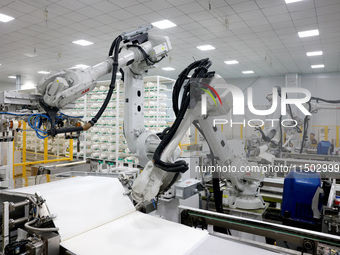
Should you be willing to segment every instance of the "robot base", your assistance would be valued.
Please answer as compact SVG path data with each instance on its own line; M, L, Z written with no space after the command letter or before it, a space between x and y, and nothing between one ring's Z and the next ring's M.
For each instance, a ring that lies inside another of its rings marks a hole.
M252 197L250 196L243 196L245 197L240 197L236 198L234 203L228 206L232 207L230 208L248 209L261 209L265 207L265 204L261 196Z
M223 197L223 205L229 206L230 208L237 209L235 208L249 210L260 209L265 208L265 204L262 197L259 195L249 195L237 196L234 194L228 192L224 192Z

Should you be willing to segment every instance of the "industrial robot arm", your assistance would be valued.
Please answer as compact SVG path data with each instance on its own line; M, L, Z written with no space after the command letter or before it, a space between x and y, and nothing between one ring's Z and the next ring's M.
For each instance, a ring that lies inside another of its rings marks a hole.
M208 72L211 62L207 59L203 59L195 62L190 65L180 74L178 79L175 84L173 92L173 107L177 118L171 128L167 132L154 153L153 160L148 162L143 171L135 181L132 188L132 196L137 201L150 200L154 198L158 193L166 190L180 177L181 173L188 169L185 163L178 161L174 162L173 155L176 148L192 123L197 126L200 131L205 138L219 166L224 168L228 166L232 166L238 170L243 166L251 164L246 159L235 155L224 135L219 128L214 123L214 118L218 118L218 116L225 116L230 110L233 104L233 99L230 90L222 86L226 84L222 78L212 72ZM259 192L259 182L263 180L262 171L246 172L237 171L233 172L225 170L220 172L220 177L226 182L229 196L228 206L249 209L263 208L264 204ZM210 98L206 102L207 114L202 115L202 92L209 90L214 91L219 88L220 101L225 102L223 105L216 104L215 99ZM191 70L195 70L192 78L188 81L188 75ZM184 96L179 99L180 94Z
M156 63L163 59L171 49L171 44L167 36L149 36L147 32L153 27L149 26L141 27L136 30L129 33L124 33L117 37L113 43L110 49L107 60L96 65L83 70L73 69L67 69L44 77L38 84L38 89L42 96L39 101L42 107L53 122L54 117L61 108L83 96L94 89L99 78L106 74L112 72L112 77L109 91L105 100L101 108L95 117L88 123L83 126L75 128L55 129L52 122L49 134L53 136L59 133L75 132L87 130L96 123L105 109L110 99L111 95L114 90L117 70L126 68L130 69L130 73L124 75L126 79L128 75L142 75ZM120 47L120 42L124 42L124 46ZM134 86L134 84L129 85Z
M278 104L278 109L271 115L271 119L276 120L275 122L273 121L271 125L263 129L260 127L255 128L258 134L254 134L248 141L249 141L248 151L251 156L255 156L267 162L272 163L275 158L275 156L279 156L282 150L290 151L294 149L300 149L300 143L299 134L303 132L299 127L303 125L304 121L303 119L299 117L291 106L292 105L286 105L286 111L288 115L285 119L281 114L281 88L277 87L276 93L266 95L266 99L272 104L274 99ZM286 127L282 127L281 121L286 121ZM283 144L283 132L287 133L286 134L286 138Z
M275 156L280 156L281 150L299 152L301 153L310 146L307 137L307 133L310 116L306 115L304 118L300 117L294 109L289 104L285 106L288 114L287 119L283 119L280 112L280 109L275 112L271 118L279 120L276 124L262 129L257 127L258 135L253 135L249 140L249 152L252 156L256 156L266 161L272 162ZM321 109L338 109L340 108L336 105L340 103L340 100L329 100L313 97L312 96L310 101L304 104L304 107L312 114L316 113ZM289 123L288 119L292 120L292 126L288 125L283 127L280 120L287 120L286 124ZM277 101L281 101L281 89L279 86L277 95L275 95ZM274 94L268 94L266 98L269 102L273 101ZM285 143L282 142L283 132L285 133ZM299 128L303 126L303 131ZM302 132L302 138L300 135Z

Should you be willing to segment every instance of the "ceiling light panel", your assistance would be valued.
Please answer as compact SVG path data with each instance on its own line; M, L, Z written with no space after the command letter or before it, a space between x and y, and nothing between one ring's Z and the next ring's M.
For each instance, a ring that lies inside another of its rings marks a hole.
M171 71L176 70L174 68L170 67L165 67L161 69L167 71Z
M36 73L43 74L49 74L51 72L47 71L39 71Z
M26 54L22 54L28 57L36 57L39 55L32 53L24 53Z
M286 4L288 4L302 1L304 0L285 0Z
M320 68L324 68L324 65L322 64L318 64L320 65L312 65L311 68L315 69Z
M309 56L318 56L323 55L323 51L316 51L314 52L307 52L306 55Z
M33 89L37 87L36 84L35 84L32 82L27 82L21 86L21 89L24 90Z
M224 61L225 64L230 65L236 64L240 63L236 60L227 60L229 61Z
M213 50L216 48L210 45L203 45L202 46L198 46L196 47L202 51Z
M87 65L81 64L77 64L79 65L76 65L70 68L74 68L83 69L90 67Z
M176 24L168 20L163 20L161 21L160 21L152 23L152 25L160 29L165 29L177 26Z
M16 79L16 76L8 76L8 78L12 79Z
M14 19L13 17L3 14L0 13L0 21L5 23Z
M242 71L243 74L253 74L255 72L250 70L248 71Z
M72 43L77 44L83 46L88 46L93 44L94 43L86 40L75 40L77 41L73 41Z
M319 34L319 30L317 29L315 30L311 30L298 32L299 37L301 38L314 36L318 36Z

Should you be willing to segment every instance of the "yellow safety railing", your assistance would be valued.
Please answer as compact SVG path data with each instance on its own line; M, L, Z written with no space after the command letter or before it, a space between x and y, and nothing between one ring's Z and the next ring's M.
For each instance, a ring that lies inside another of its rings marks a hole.
M198 132L196 128L195 129L195 134L194 143L187 143L185 144L179 143L179 146L182 151L185 149L187 148L185 147L192 145L197 144L198 138Z
M27 180L27 166L37 164L44 164L53 162L64 161L73 161L73 139L69 139L69 157L61 157L54 155L49 155L48 152L48 138L47 136L44 140L44 149L43 153L38 153L27 151L27 135L26 133L27 123L23 121L23 143L22 150L15 150L15 142L13 139L13 177L15 180L15 167L18 166L22 166L22 177ZM27 154L32 154L43 155L44 160L32 161L27 162ZM14 157L15 151L22 151L22 163L14 163ZM55 159L49 159L49 157L53 157Z

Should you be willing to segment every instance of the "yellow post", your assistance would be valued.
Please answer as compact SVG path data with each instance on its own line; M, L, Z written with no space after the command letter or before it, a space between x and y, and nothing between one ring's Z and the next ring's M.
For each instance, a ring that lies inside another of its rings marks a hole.
M242 140L243 136L243 127L244 126L240 125L240 137Z
M23 134L23 153L22 155L23 159L23 163L26 163L26 132L27 124L24 120L23 122L23 131L24 129ZM22 165L22 176L25 180L26 176L26 165Z
M69 150L69 160L72 161L73 161L73 139L70 139Z
M13 138L13 153L12 151L13 155L12 154L13 158L12 156L12 161L13 167L12 165L13 170L12 168L13 174L13 180L15 180L15 168L14 164L15 158L15 142ZM15 181L14 184L15 186Z
M48 138L47 136L44 140L44 160L48 160Z
M196 127L195 129L195 144L197 144L198 140L198 131Z
M336 147L339 147L339 126L336 126Z
M325 141L328 141L328 126L324 126L324 137Z
M286 141L286 133L284 131L283 136L283 143L287 142Z

